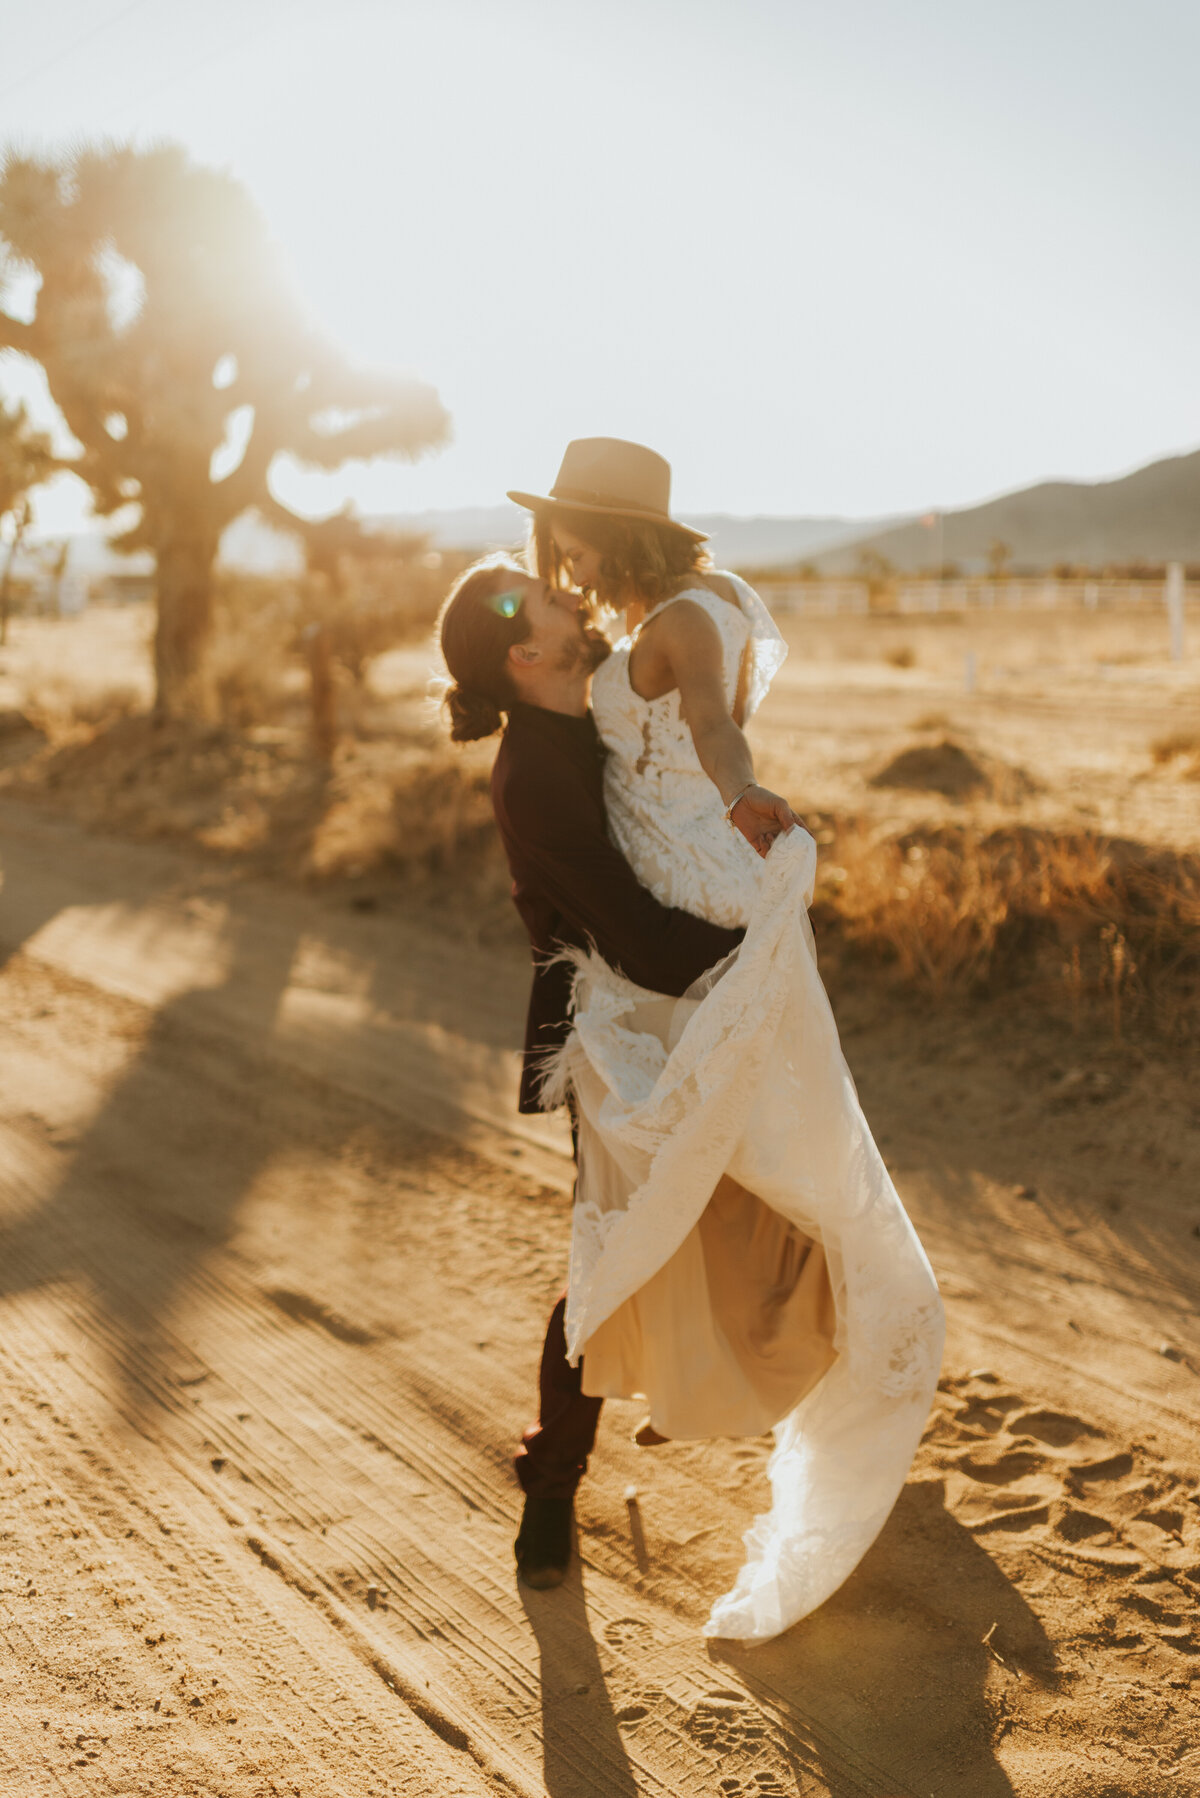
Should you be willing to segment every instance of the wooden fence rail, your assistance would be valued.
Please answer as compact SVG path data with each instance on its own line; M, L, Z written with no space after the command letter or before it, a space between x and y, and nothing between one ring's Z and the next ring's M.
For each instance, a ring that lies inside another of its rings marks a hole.
M901 577L875 583L857 579L761 580L755 584L771 611L831 616L875 613L898 614L1007 610L1035 611L1074 609L1086 611L1140 608L1160 610L1164 604L1163 580L1023 578L989 579L984 577L940 580ZM1200 581L1183 583L1183 602L1187 608L1200 607Z

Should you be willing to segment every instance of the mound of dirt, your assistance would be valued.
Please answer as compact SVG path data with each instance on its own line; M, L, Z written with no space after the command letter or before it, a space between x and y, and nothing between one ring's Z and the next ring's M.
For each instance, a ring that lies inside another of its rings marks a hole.
M988 797L1007 803L1013 803L1036 791L1038 785L1025 771L978 752L971 752L949 737L938 742L915 744L897 754L870 778L869 785L878 788L896 788L937 793L951 800L962 801L972 797Z
M26 735L37 730L37 727L24 711L17 708L0 706L0 740L16 736Z

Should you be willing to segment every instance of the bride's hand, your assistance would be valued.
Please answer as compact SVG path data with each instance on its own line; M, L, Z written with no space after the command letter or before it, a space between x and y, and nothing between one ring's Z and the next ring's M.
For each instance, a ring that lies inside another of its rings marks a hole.
M740 796L731 813L731 821L760 856L766 856L776 836L788 833L799 821L786 801L778 795L759 785L753 785Z

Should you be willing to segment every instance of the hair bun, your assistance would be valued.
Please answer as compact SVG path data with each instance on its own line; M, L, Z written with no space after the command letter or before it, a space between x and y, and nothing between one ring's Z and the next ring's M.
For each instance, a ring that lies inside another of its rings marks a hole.
M500 729L503 721L500 709L492 700L483 695L455 684L446 693L445 702L450 718L450 734L453 741L464 742L490 737Z

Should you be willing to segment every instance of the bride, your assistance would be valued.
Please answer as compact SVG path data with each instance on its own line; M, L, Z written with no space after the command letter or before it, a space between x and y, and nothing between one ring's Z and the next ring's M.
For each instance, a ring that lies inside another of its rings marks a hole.
M741 578L713 571L700 534L669 516L669 465L648 449L608 438L572 442L550 495L509 494L532 512L531 555L552 586L577 587L626 621L626 633L592 679L592 711L605 746L604 793L610 832L642 883L663 903L745 931L742 943L679 1000L646 991L586 951L567 951L576 964L574 1029L546 1075L543 1103L555 1105L570 1091L579 1122L579 1164L566 1318L568 1356L582 1360L585 1393L648 1400L641 1441L774 1434L771 1510L746 1533L746 1561L732 1590L714 1604L707 1634L764 1640L811 1612L843 1582L879 1532L902 1487L936 1387L945 1325L936 1283L862 1114L817 967L809 916L816 846L782 799L757 785L742 727L764 697L787 649L763 603Z

